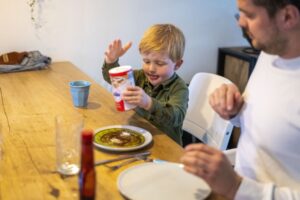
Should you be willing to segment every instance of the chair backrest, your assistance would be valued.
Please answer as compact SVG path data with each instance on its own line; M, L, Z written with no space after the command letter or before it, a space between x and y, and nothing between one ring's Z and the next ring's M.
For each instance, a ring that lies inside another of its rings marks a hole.
M193 77L189 85L189 105L183 125L183 129L202 141L202 142L219 149L224 150L227 148L230 136L231 136L233 125L227 120L222 119L211 107L209 103L209 96L215 89L219 87L224 83L231 83L231 81L221 76L215 74L209 73L196 73Z

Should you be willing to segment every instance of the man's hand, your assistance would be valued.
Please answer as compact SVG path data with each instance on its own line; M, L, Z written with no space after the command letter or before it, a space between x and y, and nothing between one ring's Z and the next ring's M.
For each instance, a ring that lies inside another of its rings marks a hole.
M207 182L214 192L226 197L229 199L233 199L238 189L242 179L234 170L227 158L222 152L218 150L207 145L198 143L189 145L185 148L185 152L181 160L184 165L184 169L188 172L193 174L202 178Z
M228 120L235 116L240 110L244 102L243 98L240 93L237 87L233 84L223 84L222 86L218 88L211 94L209 98L209 102L213 109L223 118Z

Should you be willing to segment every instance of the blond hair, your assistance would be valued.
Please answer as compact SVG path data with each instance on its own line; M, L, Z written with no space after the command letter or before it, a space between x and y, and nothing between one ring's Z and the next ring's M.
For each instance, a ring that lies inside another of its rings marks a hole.
M145 53L147 54L151 52L164 52L168 54L170 59L174 62L175 62L182 59L184 53L185 43L185 38L181 30L175 26L171 24L158 24L151 26L144 34L139 45L139 49L140 53Z

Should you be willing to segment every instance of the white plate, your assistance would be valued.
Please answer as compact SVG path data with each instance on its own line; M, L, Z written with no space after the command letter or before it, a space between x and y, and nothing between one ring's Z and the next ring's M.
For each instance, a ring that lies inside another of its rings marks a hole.
M195 200L201 200L206 198L210 194L211 190L204 180L189 173L185 171L180 165L175 163L166 162L164 163L147 163L134 166L124 171L119 175L117 183L119 191L125 196L130 199L135 200Z
M152 137L151 133L146 130L135 126L125 125L114 125L112 126L108 126L100 128L96 130L95 131L95 135L99 132L106 129L116 128L120 128L129 129L137 132L143 135L145 139L144 143L140 144L142 145L131 147L112 147L100 144L94 141L95 142L93 142L95 146L105 150L114 151L130 151L140 149L146 146L152 141Z

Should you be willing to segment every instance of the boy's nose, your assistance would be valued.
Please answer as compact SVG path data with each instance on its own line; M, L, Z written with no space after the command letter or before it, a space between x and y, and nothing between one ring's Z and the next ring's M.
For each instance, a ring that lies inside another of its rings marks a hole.
M155 69L155 64L153 63L152 62L149 66L149 71L155 71L156 67Z

